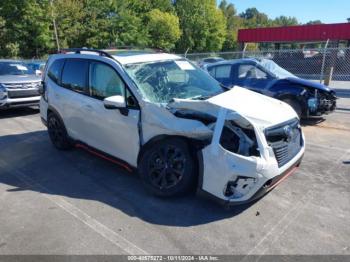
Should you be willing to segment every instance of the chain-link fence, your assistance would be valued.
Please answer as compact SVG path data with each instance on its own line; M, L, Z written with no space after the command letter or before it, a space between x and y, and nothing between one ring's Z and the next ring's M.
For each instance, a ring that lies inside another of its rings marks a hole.
M232 59L251 58L264 58L272 60L285 69L299 77L312 80L319 80L320 82L339 81L350 81L350 48L322 48L320 49L311 49L307 50L303 49L276 50L260 51L225 52L209 53L191 53L186 55L187 58L194 61L199 62L206 58L213 57L219 57L228 60Z

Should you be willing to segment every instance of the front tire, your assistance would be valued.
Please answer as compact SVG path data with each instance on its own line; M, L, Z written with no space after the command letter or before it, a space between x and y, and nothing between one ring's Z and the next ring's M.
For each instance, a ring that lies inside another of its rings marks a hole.
M156 142L149 147L147 149L142 155L139 162L138 170L142 180L148 191L157 196L166 197L174 196L186 193L193 187L196 180L195 167L194 161L187 144L184 140L177 138L171 138L169 139L163 140Z
M72 148L72 144L65 127L63 123L59 117L55 114L53 113L49 113L48 115L48 119L47 123L49 136L51 140L51 141L56 148L60 150L67 150Z

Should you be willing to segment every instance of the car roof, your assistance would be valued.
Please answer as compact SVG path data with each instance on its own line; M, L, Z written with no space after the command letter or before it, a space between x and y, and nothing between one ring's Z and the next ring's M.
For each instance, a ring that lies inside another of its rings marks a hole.
M102 54L103 57L107 57L115 59L118 62L123 65L126 64L151 62L182 59L182 57L174 54L154 52L140 51L131 50L127 51L122 51L120 52L116 51L108 52L109 50L106 52L106 50L104 55ZM65 53L54 54L51 56L57 58L67 55L70 57L74 57L76 55L81 58L81 55L93 55L97 56L101 55L98 50L79 50L79 53L74 53L69 51ZM109 56L105 54L109 52Z
M24 62L20 60L8 59L0 59L0 63L22 63Z
M113 55L113 56L119 63L124 64L140 63L147 62L152 62L168 60L177 60L183 58L177 55L165 53L142 53L140 54L136 54L124 55L126 54L120 55Z
M243 58L241 59L236 59L220 61L215 63L208 64L207 67L210 67L220 65L236 64L243 63L247 63L247 62L256 64L257 63L259 62L258 59L254 58Z
M31 65L41 65L47 63L44 61L32 61L30 62L26 62L26 64Z

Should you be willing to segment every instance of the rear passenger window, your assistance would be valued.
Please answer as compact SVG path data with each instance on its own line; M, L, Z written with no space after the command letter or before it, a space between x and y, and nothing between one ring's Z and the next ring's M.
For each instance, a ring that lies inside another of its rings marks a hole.
M51 64L51 65L48 71L48 77L57 84L59 84L61 82L60 75L61 77L62 68L64 64L64 59L60 59L55 61Z
M105 64L97 62L91 62L90 67L90 81L91 96L99 99L103 99L107 97L118 95L124 95L125 86L123 82L115 70L111 67Z
M231 65L221 65L223 66L218 66L214 68L210 71L209 71L211 75L215 78L225 79L229 79L230 78L231 70Z
M62 78L62 86L72 90L76 92L81 93L87 94L89 93L88 84L87 86L88 72L88 68L89 64L88 60L72 59L67 59L63 69Z
M231 66L219 66L218 68L217 66L216 73L216 77L221 78L230 78L231 70Z

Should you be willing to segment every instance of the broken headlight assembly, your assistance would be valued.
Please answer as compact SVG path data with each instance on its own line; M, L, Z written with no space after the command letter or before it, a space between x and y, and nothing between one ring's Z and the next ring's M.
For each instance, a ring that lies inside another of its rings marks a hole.
M243 128L239 126L233 121L226 121L225 125L222 132L220 139L220 143L222 147L231 152L237 154L245 156L260 156L260 155L256 139L255 133L253 129Z

